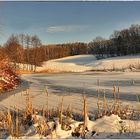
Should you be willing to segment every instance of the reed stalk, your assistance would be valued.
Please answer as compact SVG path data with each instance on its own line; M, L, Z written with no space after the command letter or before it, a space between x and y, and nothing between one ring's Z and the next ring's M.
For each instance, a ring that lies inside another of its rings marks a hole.
M119 81L118 84L118 111L120 111L120 92Z
M62 126L62 120L63 122L62 118L63 112L63 96L60 104L60 112L59 110L60 114L59 117L60 115L59 122Z
M83 108L83 116L84 120L83 131L83 136L85 139L85 131L87 127L88 123L88 112L87 105L86 98L87 97L83 96L83 103L84 101Z
M107 109L106 111L107 106L106 99L105 91L104 89L104 94L103 103L104 113L106 116L106 113Z
M49 120L49 112L48 101L49 93L46 85L45 89L46 97L46 105L47 117L48 122Z
M99 117L101 112L100 111L100 95L98 93L98 100L97 104L98 108L98 117Z

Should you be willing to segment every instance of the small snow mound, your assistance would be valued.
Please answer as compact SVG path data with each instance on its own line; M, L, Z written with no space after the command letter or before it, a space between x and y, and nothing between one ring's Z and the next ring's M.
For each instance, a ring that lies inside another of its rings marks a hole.
M110 116L105 116L101 118L96 120L95 123L94 127L93 125L93 130L94 130L99 133L103 133L104 131L105 134L112 133L119 133L119 130L117 126L119 126L119 121L121 121L120 117L119 117L116 115L112 115Z

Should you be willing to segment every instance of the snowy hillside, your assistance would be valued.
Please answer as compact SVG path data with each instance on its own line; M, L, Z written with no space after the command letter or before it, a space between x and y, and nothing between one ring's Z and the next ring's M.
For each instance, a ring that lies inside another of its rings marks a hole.
M131 71L135 71L138 69L140 69L140 55L133 56L129 56L115 57L105 59L97 60L95 56L91 55L79 55L75 56L72 56L59 59L51 60L43 63L42 66L37 68L37 71L42 71L59 72L82 72L92 70L96 70L100 71L105 70L116 70Z
M51 60L43 63L42 67L36 69L39 71L46 70L46 71L59 72L81 72L90 70L93 68L90 66L86 66L90 63L95 61L97 59L92 55L75 55L77 56L72 56L59 59Z

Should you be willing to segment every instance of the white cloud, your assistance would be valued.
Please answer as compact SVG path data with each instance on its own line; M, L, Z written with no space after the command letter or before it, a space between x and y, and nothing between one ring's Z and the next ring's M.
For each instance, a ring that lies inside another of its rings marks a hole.
M79 31L83 31L89 27L86 25L61 25L59 26L51 26L47 28L47 32L49 33L53 33L64 32L66 33Z
M121 30L125 28L129 28L132 24L140 24L140 20L135 20L131 21L133 20L127 20L129 21L124 21L118 22L115 28L115 30Z

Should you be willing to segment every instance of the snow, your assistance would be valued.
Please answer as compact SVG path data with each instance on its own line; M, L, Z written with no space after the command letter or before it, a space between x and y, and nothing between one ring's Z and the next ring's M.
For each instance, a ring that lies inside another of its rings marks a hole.
M136 68L140 68L140 55L136 55L138 56L126 56L116 57L110 58L99 60L98 60L94 62L89 63L88 66L93 66L93 70L114 70L112 69L117 70L129 69L129 67L134 66Z
M88 120L87 124L87 128L88 130L85 134L85 139L95 139L114 138L140 138L140 134L139 136L140 130L140 121L125 120L119 119L121 118L116 115L112 114L111 116L103 116L103 117L98 119L95 121ZM47 138L52 139L50 138L59 139L75 139L82 138L81 133L82 127L81 128L81 130L76 131L80 134L79 136L75 136L73 135L79 126L82 126L83 126L83 122L81 122L75 121L71 119L70 126L73 124L74 127L67 131L61 128L61 124L59 124L58 118L54 121L56 122L46 122L47 125L51 123L51 124L47 131L51 130L50 131L47 136L42 136L38 134L37 129L38 125L34 125L34 124L30 127L28 128L27 132L21 134L23 134L24 135L19 138L26 138L31 139L35 138L40 139L40 138L44 139ZM56 123L56 129L54 129L52 124ZM9 138L12 138L10 135ZM4 134L3 135L4 137Z
M140 67L140 55L132 56L128 56L114 57L105 59L97 60L95 56L93 55L78 55L74 56L71 56L59 59L50 60L46 62L43 62L42 67L38 67L37 70L37 71L41 71L58 72L82 72L92 70L98 71L99 70L126 70L126 71L130 70L130 66L131 68L131 70L139 69Z
M90 126L92 124L92 129L89 130L89 134L87 136L88 138L114 138L112 137L117 138L129 138L132 133L134 139L135 137L135 133L138 133L139 135L140 127L140 123L139 121L125 120L119 119L121 118L116 115L112 114L111 116L105 116L101 118L96 120L93 125L92 123L91 123L92 121L89 122ZM96 133L91 137L91 131L95 131Z

